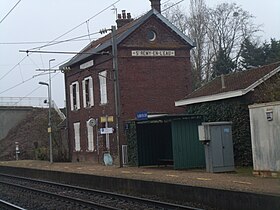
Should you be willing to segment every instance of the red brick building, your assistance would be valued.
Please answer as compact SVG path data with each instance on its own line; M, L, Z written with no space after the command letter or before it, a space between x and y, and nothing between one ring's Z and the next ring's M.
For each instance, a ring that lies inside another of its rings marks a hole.
M73 161L100 161L105 151L109 151L115 161L118 162L118 145L121 156L122 149L126 142L124 137L125 121L136 118L136 113L144 111L154 113L181 113L185 110L174 106L175 102L191 92L191 78L190 49L194 46L193 42L166 19L160 12L160 0L150 0L153 8L140 18L133 20L130 14L124 12L118 16L117 24L118 28L115 32L114 40L117 47L117 57L112 51L112 34L107 35L93 42L83 50L80 54L59 68L65 69L65 83L67 107L69 143ZM116 115L115 98L116 92L119 97L118 109L120 113L117 119ZM114 79L115 69L117 69L118 81ZM119 140L116 131L117 123L119 130ZM114 128L113 134L112 132L110 128ZM115 120L120 119L118 124ZM117 68L113 67L117 63Z

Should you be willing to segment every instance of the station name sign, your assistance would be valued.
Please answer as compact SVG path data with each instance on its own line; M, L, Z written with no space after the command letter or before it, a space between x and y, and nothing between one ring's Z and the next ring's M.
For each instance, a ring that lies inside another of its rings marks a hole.
M139 120L147 120L148 118L148 112L144 111L142 112L137 112L136 115L136 119Z
M80 69L85 69L90 67L94 65L94 61L92 60L89 61L80 65Z
M175 56L175 51L173 50L133 50L131 51L132 55L132 56L145 57L170 57Z

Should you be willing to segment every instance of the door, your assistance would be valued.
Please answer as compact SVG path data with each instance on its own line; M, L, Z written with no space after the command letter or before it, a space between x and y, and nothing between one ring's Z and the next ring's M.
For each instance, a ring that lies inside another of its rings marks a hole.
M233 152L232 135L232 131L231 126L227 125L223 126L222 125L222 129L221 133L223 146L223 152L224 166L234 166L234 156Z
M222 127L220 126L211 126L211 143L212 157L212 161L213 167L223 167L224 165L224 160L223 143L221 131L222 131Z

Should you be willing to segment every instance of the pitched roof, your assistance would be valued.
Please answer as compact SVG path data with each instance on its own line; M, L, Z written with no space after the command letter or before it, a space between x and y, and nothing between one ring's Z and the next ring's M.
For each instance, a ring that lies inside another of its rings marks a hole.
M280 62L271 64L260 67L238 72L231 73L223 76L224 78L224 89L222 86L222 76L217 77L203 86L197 89L188 95L183 99L175 102L175 106L180 106L218 100L224 99L241 96L246 94L262 83L266 80L280 71Z
M173 31L184 41L192 47L196 46L195 45L195 44L189 37L184 34L176 27L171 23L160 13L157 10L153 9L147 13L139 18L123 26L116 30L116 39L117 45L123 41L126 38L142 24L149 18L154 15L156 17L160 20L165 24ZM93 54L100 53L109 47L111 47L111 34L109 34L95 41L91 42L88 46L84 48L81 52L88 52L85 54L79 54L75 56L68 62L59 67L61 68L68 67L79 62L87 59L93 55Z

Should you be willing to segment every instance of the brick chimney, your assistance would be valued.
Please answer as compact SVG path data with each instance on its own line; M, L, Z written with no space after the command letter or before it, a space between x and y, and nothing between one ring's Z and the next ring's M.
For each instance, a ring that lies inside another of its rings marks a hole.
M131 14L130 13L126 13L126 11L124 10L122 10L122 14L118 14L118 19L116 20L117 26L117 28L119 28L123 26L132 21L133 21L133 18L131 18Z
M150 0L151 2L151 8L157 10L160 14L161 12L161 0Z

